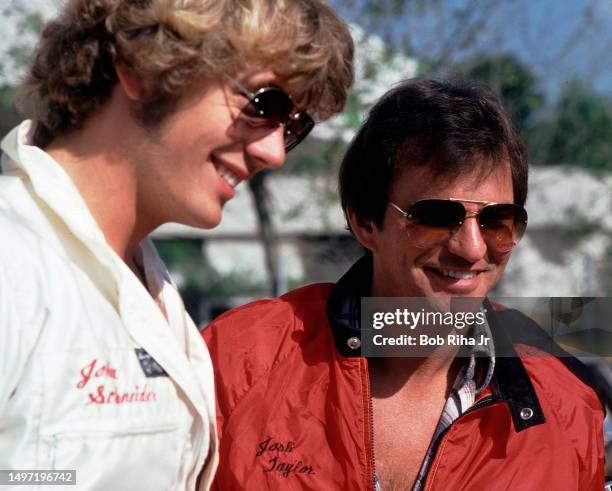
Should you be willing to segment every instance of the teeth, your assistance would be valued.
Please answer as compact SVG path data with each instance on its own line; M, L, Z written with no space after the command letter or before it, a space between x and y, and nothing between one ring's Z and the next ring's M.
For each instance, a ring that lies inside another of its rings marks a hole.
M476 272L465 272L448 270L444 269L440 269L439 271L445 276L446 276L457 279L467 279L472 278L476 276Z
M225 167L215 163L215 167L220 176L233 188L234 188L241 182L241 178L235 174Z

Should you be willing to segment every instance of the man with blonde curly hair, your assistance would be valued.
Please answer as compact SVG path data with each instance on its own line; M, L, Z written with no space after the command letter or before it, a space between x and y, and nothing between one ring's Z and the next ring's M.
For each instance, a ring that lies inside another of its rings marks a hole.
M44 30L24 88L30 118L3 139L0 183L0 373L0 469L76 470L78 485L86 489L208 489L217 461L213 377L209 356L147 234L169 221L210 229L220 222L223 205L234 196L236 185L261 170L281 167L286 153L302 141L315 123L341 110L352 79L352 41L345 25L322 0L72 0Z

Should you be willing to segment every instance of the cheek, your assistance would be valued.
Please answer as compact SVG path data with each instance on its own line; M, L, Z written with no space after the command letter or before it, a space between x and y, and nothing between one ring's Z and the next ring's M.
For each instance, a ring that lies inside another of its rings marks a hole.
M221 136L220 122L211 123L211 121L201 121L196 122L183 120L179 120L170 128L165 136L164 141L169 149L183 156L187 156L191 155L195 158L204 155L209 151L215 141L219 140Z
M421 267L426 264L431 263L436 263L443 253L443 247L437 246L439 247L435 247L427 249L421 249L413 247L410 248L410 252L414 266Z

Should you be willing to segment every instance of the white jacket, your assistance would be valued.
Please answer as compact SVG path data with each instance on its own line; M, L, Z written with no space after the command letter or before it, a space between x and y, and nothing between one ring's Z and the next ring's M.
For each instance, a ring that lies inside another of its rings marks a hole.
M76 470L77 489L98 490L193 490L204 467L199 489L208 489L217 464L213 377L209 353L149 239L139 245L149 288L166 309L168 321L149 293L108 244L74 184L63 168L41 149L28 144L33 125L26 120L3 140L3 173L0 177L0 469Z

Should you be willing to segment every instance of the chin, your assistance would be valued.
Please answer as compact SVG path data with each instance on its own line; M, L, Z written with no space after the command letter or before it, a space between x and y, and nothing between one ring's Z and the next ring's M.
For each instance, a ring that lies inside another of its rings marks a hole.
M187 220L181 222L179 223L197 228L206 229L211 229L216 227L221 223L222 215L220 208L218 213L212 213L209 211L204 214L195 212L191 213Z
M221 222L221 215L217 218L213 219L209 219L201 221L196 227L204 229L211 229L217 227Z

